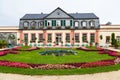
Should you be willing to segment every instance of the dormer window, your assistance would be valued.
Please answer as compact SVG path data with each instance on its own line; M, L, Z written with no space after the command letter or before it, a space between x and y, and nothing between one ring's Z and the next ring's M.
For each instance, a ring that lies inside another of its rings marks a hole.
M50 21L48 21L47 25L50 26Z
M85 28L86 28L87 24L87 22L86 21L82 21L82 27Z
M57 26L60 26L60 20L57 21Z
M26 29L28 29L29 23L28 22L24 22L23 24L23 28Z
M39 29L40 28L43 28L43 21L40 21L38 24Z
M31 28L34 29L35 29L36 23L34 20L32 23L31 21Z
M79 22L77 21L75 21L74 24L75 27L78 27L79 26Z
M93 27L95 26L95 21L90 21L89 24L92 28Z
M66 20L66 26L70 26L70 20Z

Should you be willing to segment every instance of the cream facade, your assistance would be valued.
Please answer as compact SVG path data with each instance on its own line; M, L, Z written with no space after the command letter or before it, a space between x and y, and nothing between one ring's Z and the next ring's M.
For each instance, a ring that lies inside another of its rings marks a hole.
M111 43L111 34L114 33L115 33L115 37L119 42L120 40L120 25L101 25L101 27L99 31L99 35L98 39L99 37L99 42L102 47L102 45L105 46L106 44L110 45ZM103 37L103 39L101 41L100 36L101 34Z
M16 39L17 44L23 44L21 43L26 44L23 42L24 38L24 34L28 34L28 45L32 44L36 44L34 43L38 44L39 40L39 34L43 34L43 36L45 39L44 41L39 43L40 45L45 44L45 45L50 44L53 46L53 45L57 45L53 42L56 42L56 36L57 38L56 34L61 34L60 39L61 37L61 41L58 44L58 46L63 45L69 44L70 45L74 43L76 45L78 45L79 43L80 46L87 43L87 42L83 42L82 38L84 33L87 34L87 38L88 44L90 41L90 35L91 33L95 34L95 39L94 43L97 42L98 42L100 46L105 46L106 44L110 45L111 43L111 34L114 33L115 33L115 35L116 39L120 41L120 25L102 25L99 27L102 27L98 30L19 30L18 26L0 26L0 34L4 33L5 34L16 34L16 38L15 41ZM30 43L32 34L36 34L35 35L37 39L36 40L36 42L32 43ZM75 34L79 34L79 42L77 42L74 40L71 39L74 38L75 40ZM66 42L66 34L70 34L70 42ZM52 36L52 41L50 42L46 41L48 40L48 34L51 34ZM101 41L100 37L102 34L103 39ZM20 39L19 42L17 39ZM1 39L3 38L1 37L0 37ZM108 38L108 42L107 40ZM62 40L62 44L61 42Z

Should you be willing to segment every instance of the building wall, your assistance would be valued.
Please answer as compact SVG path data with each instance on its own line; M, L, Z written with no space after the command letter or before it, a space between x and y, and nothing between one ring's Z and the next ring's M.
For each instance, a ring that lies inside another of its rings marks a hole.
M93 33L95 34L95 42L98 42L100 45L105 46L107 44L106 41L106 36L110 36L110 41L111 43L111 34L114 33L115 33L115 36L120 36L120 25L102 25L99 27L102 27L98 30L19 30L19 28L14 26L10 26L6 27L7 26L1 26L0 29L0 33L9 33L9 32L13 33L17 33L16 40L19 38L20 39L22 39L18 42L17 40L17 43L22 43L22 40L24 40L24 34L26 34L27 32L28 36L28 42L30 43L31 38L31 34L34 33L35 33L37 38L36 43L38 43L38 34L42 33L46 34L44 35L45 41L46 44L50 44L54 45L54 43L53 43L55 40L55 34L60 33L62 34L62 38L63 44L64 45L66 44L65 37L66 37L66 33L70 33L70 38L71 36L70 41L71 42L67 44L71 44L73 43L72 38L74 38L74 34L77 33L79 34L79 38L80 42L78 43L73 42L76 44L80 44L81 45L85 43L83 42L82 41L82 35L83 33L87 33L87 38L89 43L90 41L90 34ZM47 35L48 33L52 33L52 43L47 43ZM100 36L101 34L103 37L103 38L101 41ZM41 44L43 44L42 42ZM110 45L110 43L108 44Z
M111 34L114 33L115 33L115 37L120 36L120 25L101 25L101 29L99 31L99 38L98 36L99 40L100 45L101 45L105 46L106 44L110 45L111 43ZM106 36L110 36L110 43L106 43ZM100 36L101 34L103 37L103 39L101 41Z

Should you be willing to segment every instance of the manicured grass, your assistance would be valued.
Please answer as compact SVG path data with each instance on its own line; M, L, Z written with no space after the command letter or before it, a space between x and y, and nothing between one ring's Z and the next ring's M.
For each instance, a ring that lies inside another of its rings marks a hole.
M71 75L80 74L90 74L104 72L115 71L120 70L120 66L119 68L120 64L117 65L108 66L98 67L91 68L77 69L71 69L67 70L69 69L59 70L46 70L32 69L25 69L19 68L5 67L0 67L0 72L7 73L23 74L26 75L69 75L73 74Z
M24 46L26 47L23 46L19 49L21 50L25 50L31 48L30 46Z
M20 62L33 63L38 64L42 64L40 63L45 64L56 64L67 63L82 62L91 62L95 61L108 59L112 59L114 57L109 56L106 54L98 54L98 52L87 52L79 50L72 49L75 51L79 53L76 55L72 55L58 56L60 57L50 55L44 56L46 55L40 55L39 52L43 51L44 49L40 49L41 50L31 51L32 52L26 51L20 51L19 54L13 55L14 54L9 54L5 56L0 57L0 60L6 60ZM54 49L48 48L45 49L45 50L52 50ZM56 49L58 48L53 48ZM71 50L70 48L69 50Z
M94 46L89 46L85 47L88 48L92 50L96 50L98 49Z

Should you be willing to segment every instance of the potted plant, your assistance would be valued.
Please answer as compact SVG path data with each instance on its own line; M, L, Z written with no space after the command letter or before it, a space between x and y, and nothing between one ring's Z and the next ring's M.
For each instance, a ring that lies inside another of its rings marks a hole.
M55 28L59 29L62 27L58 26Z
M66 29L70 29L70 26L66 26Z
M33 29L35 29L35 26L30 27Z

